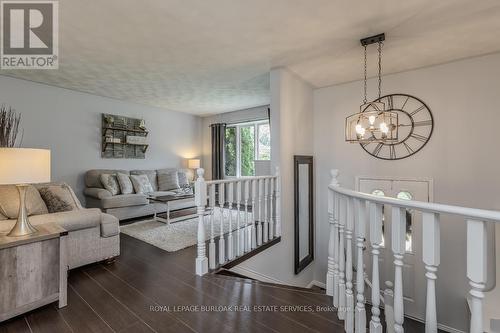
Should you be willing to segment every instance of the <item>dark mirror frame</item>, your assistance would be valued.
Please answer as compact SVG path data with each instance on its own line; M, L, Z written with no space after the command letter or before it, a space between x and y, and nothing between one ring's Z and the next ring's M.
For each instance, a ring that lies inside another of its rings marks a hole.
M295 233L294 237L295 239L294 248L295 274L299 273L309 265L314 259L314 188L313 165L313 156L294 155L294 221ZM299 187L299 165L302 165L306 163L309 167L309 201L309 254L304 259L300 260L299 242L300 238L299 231Z

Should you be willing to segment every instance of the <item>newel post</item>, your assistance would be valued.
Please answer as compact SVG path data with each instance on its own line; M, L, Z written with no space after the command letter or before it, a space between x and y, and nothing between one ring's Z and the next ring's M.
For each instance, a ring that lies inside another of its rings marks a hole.
M281 194L280 195L281 189L281 179L279 167L276 167L275 170L276 181L275 198L276 203L275 206L276 214L275 218L276 228L276 237L280 237L282 233L281 224L281 204L280 200Z
M335 194L332 189L328 188L328 209L329 231L328 257L328 261L326 281L326 291L327 295L332 296L334 295L334 274L336 265L334 255L335 247L337 243L336 238L338 238L335 232L334 206ZM330 186L339 186L338 179L339 170L333 169L330 172L331 177Z
M208 272L208 260L206 256L206 241L205 236L204 217L205 207L207 199L206 186L207 186L204 177L204 169L200 167L197 171L198 178L195 183L195 203L197 207L198 222L197 241L196 275L202 276Z

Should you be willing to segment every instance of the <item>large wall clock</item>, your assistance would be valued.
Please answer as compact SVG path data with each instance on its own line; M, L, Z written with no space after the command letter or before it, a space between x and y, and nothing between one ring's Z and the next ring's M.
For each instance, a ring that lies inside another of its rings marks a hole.
M433 132L434 123L431 111L427 105L421 100L415 97L405 94L390 94L377 99L376 101L384 102L388 111L396 111L398 114L398 141L389 143L373 142L360 144L365 151L376 158L387 160L399 160L413 155L422 149L429 140Z

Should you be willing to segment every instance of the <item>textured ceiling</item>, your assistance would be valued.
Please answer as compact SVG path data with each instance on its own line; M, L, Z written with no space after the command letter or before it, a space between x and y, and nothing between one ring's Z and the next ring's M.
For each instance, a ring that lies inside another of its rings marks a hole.
M203 115L235 110L269 103L269 70L273 67L286 66L317 87L355 80L362 77L362 50L358 41L360 37L383 32L387 35L384 51L384 72L389 73L441 63L472 56L500 51L500 1L496 0L296 0L100 0L60 0L60 70L28 70L0 71L3 74L99 95L185 112Z

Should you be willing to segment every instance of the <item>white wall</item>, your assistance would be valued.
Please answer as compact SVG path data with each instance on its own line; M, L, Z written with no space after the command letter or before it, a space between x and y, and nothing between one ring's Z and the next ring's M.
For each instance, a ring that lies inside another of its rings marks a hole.
M383 80L383 93L406 93L421 98L432 110L435 121L434 133L428 144L413 157L397 161L383 161L370 156L358 145L349 144L344 141L344 125L345 117L357 111L362 97L362 81L355 82L314 90L314 152L316 159L317 248L318 256L316 264L315 278L324 282L327 264L328 231L326 199L330 168L340 169L340 181L342 186L353 189L355 176L360 175L376 176L427 177L434 179L434 202L500 210L500 178L498 172L500 157L498 153L500 114L498 99L500 88L500 54L494 54L387 76ZM439 268L437 284L438 306L438 319L440 323L466 331L466 317L465 294L469 289L466 277L466 245L465 222L459 219L443 218L441 236L441 264ZM371 81L369 87L375 87L375 82Z
M216 123L225 123L230 124L254 121L258 120L267 119L268 115L268 105L263 106L252 108L229 112L219 114L205 117L202 118L202 163L201 167L205 169L205 179L211 179L212 175L212 171L211 136L211 132L210 125Z
M313 155L313 123L312 118L313 96L313 90L310 85L294 74L283 68L272 70L270 75L271 97L271 128L272 162L273 166L279 166L282 179L281 197L282 213L281 219L282 227L282 238L281 242L238 266L237 270L243 273L258 272L262 276L268 277L273 281L299 286L305 286L312 281L314 273L314 265L310 265L298 275L294 275L294 215L293 210L294 200L293 155Z
M81 199L84 185L83 175L86 170L96 168L148 169L183 166L186 159L201 155L201 117L125 102L3 76L0 76L0 102L11 106L22 113L22 127L24 131L22 147L51 148L52 160L52 181L64 181L70 184ZM144 118L149 132L149 148L144 159L101 159L101 113L109 113L140 118Z

